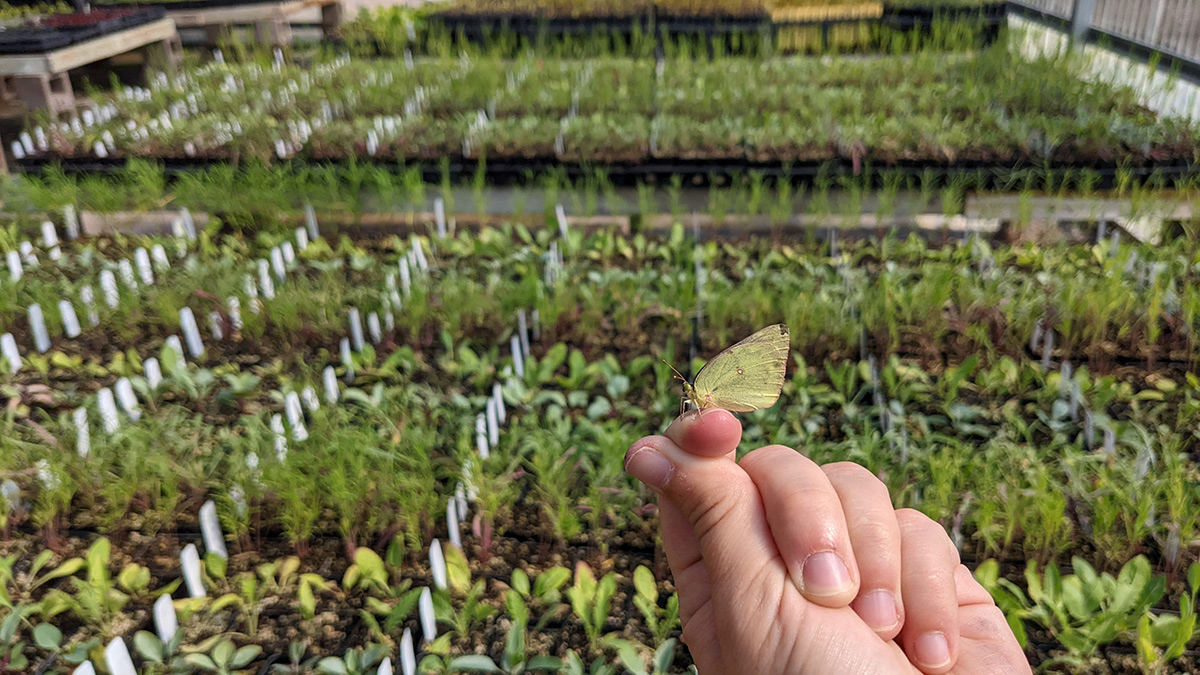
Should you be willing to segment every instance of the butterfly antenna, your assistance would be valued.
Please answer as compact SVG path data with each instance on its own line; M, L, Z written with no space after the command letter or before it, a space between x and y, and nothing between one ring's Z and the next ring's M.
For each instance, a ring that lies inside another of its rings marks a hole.
M685 383L689 383L687 379L683 377L675 367L664 359L661 359L663 363L667 365L673 371L675 379L677 379Z

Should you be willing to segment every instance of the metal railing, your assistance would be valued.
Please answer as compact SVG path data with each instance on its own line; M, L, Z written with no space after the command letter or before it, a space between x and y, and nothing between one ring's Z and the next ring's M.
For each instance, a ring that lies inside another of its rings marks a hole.
M1010 0L1010 4L1020 8L1025 8L1066 22L1076 37L1102 41L1106 39L1123 42L1145 53L1157 52L1200 68L1200 0Z

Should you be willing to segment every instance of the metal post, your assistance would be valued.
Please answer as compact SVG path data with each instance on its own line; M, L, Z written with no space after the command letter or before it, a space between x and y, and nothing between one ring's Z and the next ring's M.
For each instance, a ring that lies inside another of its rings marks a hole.
M1075 0L1071 20L1072 27L1071 32L1072 42L1082 45L1086 40L1088 31L1092 24L1096 4L1096 0Z

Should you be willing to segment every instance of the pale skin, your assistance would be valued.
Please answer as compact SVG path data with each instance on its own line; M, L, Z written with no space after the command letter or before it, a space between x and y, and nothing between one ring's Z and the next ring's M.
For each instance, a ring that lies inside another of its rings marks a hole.
M1032 673L1027 660L990 595L971 576L942 527L917 511L893 508L886 486L863 467L845 462L819 466L794 449L778 446L761 447L737 462L735 451L741 437L741 423L727 411L712 409L682 414L662 436L650 436L636 441L626 455L626 470L658 493L664 545L680 598L683 637L701 675L900 674L1016 675Z

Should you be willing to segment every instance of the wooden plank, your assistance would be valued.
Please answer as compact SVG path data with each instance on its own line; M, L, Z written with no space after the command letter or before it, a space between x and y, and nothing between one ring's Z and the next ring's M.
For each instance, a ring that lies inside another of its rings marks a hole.
M178 27L195 28L211 25L252 24L261 21L276 19L286 19L295 14L310 8L321 7L341 1L339 0L292 0L288 2L270 3L258 3L247 6L235 6L193 10L175 10L167 12L167 17L174 19Z
M168 17L157 21L114 33L44 54L0 57L0 75L51 75L65 72L83 65L95 62L157 42L163 41L176 33L175 23Z

